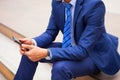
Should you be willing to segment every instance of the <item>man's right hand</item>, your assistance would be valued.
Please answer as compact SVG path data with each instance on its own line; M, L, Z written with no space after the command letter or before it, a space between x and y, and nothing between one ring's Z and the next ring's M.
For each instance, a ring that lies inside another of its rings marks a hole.
M18 40L23 44L30 45L34 45L34 43L32 39L27 38L23 38ZM22 46L21 44L20 49L20 53L23 55L26 51L27 50L23 47Z
M32 39L26 38L22 38L24 39L19 39L19 40L22 44L33 45L34 45L34 43Z

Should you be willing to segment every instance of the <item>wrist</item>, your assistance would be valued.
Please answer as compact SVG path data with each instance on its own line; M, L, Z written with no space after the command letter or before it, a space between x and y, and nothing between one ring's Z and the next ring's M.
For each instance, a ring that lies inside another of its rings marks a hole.
M47 49L43 49L44 58L48 56L49 56L48 50Z
M47 50L47 56L44 58L47 60L51 60L51 58L50 54L49 49L45 49Z

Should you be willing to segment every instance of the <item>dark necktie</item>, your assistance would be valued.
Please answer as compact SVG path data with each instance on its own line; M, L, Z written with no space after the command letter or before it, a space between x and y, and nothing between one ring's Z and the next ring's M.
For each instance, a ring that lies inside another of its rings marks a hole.
M71 45L71 13L70 9L72 5L70 4L66 4L65 9L66 7L65 11L66 17L66 21L64 26L64 30L63 34L64 32L63 38L63 42L62 47L64 48L72 46Z

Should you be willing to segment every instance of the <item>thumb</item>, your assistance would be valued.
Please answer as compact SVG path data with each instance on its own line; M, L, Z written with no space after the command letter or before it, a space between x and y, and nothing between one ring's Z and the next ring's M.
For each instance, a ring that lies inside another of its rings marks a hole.
M32 49L34 47L31 45L22 44L22 46L21 44L22 48L28 49Z
M18 40L23 43L27 41L27 39L25 38L20 39Z

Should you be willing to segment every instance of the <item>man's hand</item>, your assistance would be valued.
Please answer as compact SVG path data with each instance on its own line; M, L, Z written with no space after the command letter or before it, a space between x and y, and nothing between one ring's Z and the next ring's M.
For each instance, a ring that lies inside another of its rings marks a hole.
M34 62L39 61L39 60L48 56L48 50L46 49L40 48L33 45L30 45L22 44L20 52L22 53L20 54L26 55L30 60ZM30 50L28 51L26 51L26 48Z
M24 39L19 39L19 40L22 44L33 45L34 45L34 43L32 39L26 38L22 38Z

